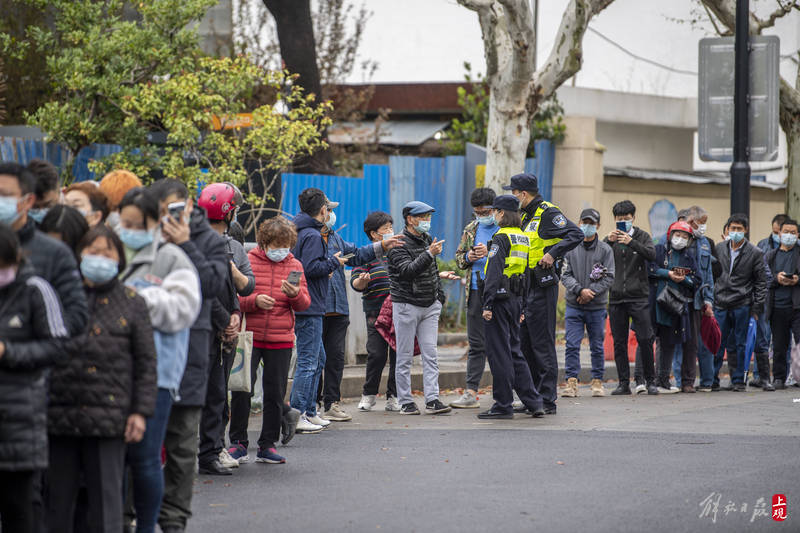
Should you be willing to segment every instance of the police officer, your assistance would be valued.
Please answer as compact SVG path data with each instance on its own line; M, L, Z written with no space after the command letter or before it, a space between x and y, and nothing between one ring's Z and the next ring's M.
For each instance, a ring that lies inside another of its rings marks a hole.
M522 355L520 345L520 317L528 283L527 279L529 239L520 229L519 201L512 195L503 195L496 198L492 206L495 223L500 227L490 241L488 257L485 267L485 279L480 284L483 289L483 317L485 321L485 348L493 378L493 396L495 403L490 409L476 415L481 419L513 419L513 401L512 388L516 391L525 406L534 417L544 417L542 400L534 386L529 367Z
M538 179L532 174L525 173L512 176L510 185L502 187L510 191L521 203L521 228L529 238L529 275L530 281L521 334L523 352L529 364L534 384L542 396L545 414L556 414L558 366L555 347L555 329L560 261L566 253L580 244L584 237L582 231L565 217L558 207L544 200L538 191Z

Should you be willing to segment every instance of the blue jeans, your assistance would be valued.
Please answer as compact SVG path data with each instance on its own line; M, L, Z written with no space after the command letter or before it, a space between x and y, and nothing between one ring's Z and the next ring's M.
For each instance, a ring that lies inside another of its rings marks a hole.
M683 348L682 344L679 343L675 345L675 349L673 357L672 370L673 375L675 378L676 385L679 389L682 386L681 373L682 366Z
M700 381L699 385L703 387L709 387L713 384L714 366L714 356L703 343L702 338L698 335L698 343L697 356ZM675 349L675 353L673 361L673 375L675 376L676 386L680 388L682 385L681 375L683 346L679 343Z
M723 340L728 338L732 331L735 342L735 353L728 353L728 366L731 373L731 382L740 384L744 384L744 361L748 327L750 316L750 306L742 306L737 308L724 310L716 309L714 313L720 328ZM713 384L719 384L719 372L722 366L726 343L724 342L714 359L714 373Z
M159 387L154 414L146 420L146 428L143 438L140 442L127 445L127 463L130 468L133 486L134 505L136 513L137 533L150 533L154 532L161 505L164 489L164 481L161 464L161 450L172 405L172 398L170 392L166 389Z
M567 305L565 312L565 333L566 341L565 364L565 373L567 378L577 378L580 370L580 346L584 336L584 326L589 338L592 369L591 374L593 379L604 379L604 325L606 314L606 309L587 310Z
M322 340L323 334L323 316L296 316L295 332L297 337L297 354L296 367L290 399L291 406L306 414L310 417L316 416L317 412L316 400L320 377L325 366L326 357Z

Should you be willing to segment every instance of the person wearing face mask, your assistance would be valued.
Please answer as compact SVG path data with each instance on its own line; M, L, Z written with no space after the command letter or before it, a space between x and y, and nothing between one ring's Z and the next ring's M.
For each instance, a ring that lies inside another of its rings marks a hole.
M692 228L686 221L677 221L670 226L667 233L667 243L656 245L656 256L650 267L650 275L655 281L651 305L654 306L656 333L660 341L661 351L657 378L658 394L668 394L680 391L687 393L695 392L697 342L700 324L697 315L692 312L694 305L694 296L702 284L692 239ZM682 347L682 358L681 373L682 389L671 386L670 377L675 349L679 343ZM668 305L664 299L667 295L675 297L676 305Z
M278 216L262 222L257 233L258 246L248 253L256 281L255 289L249 296L239 296L241 310L245 316L247 330L253 332L253 349L251 361L251 391L254 391L258 366L263 363L262 384L263 396L262 421L255 462L280 465L287 460L276 452L276 446L281 437L282 423L290 409L285 402L288 374L294 340L295 313L306 310L311 302L302 264L290 252L297 238L295 227L285 218ZM231 392L231 417L229 435L231 446L228 453L241 463L249 462L248 449L248 423L253 392ZM291 272L302 273L297 284L289 283ZM308 425L303 431L321 431L321 427ZM284 432L283 439L285 445L294 433Z
M536 418L542 418L545 414L541 397L534 386L529 367L521 352L520 341L520 319L529 281L527 274L528 264L529 237L520 229L519 201L513 195L501 195L496 197L492 205L493 218L499 228L489 242L489 252L485 266L485 277L479 282L482 299L482 318L485 324L486 352L493 378L493 405L487 410L476 415L480 419L514 419L513 391L516 391L528 414Z
M230 471L217 468L216 460L227 469L239 467L239 463L231 457L224 445L225 428L228 422L228 379L235 355L237 335L241 325L241 314L238 297L250 295L255 287L255 279L244 247L227 235L228 228L242 204L243 198L236 187L228 183L212 183L204 187L198 199L198 206L205 209L210 227L224 238L230 260L230 270L226 279L227 290L220 293L212 306L212 321L215 331L215 340L212 344L209 359L207 392L200 423L200 440L198 456L199 471L204 474L217 475L228 475Z
M759 241L757 245L760 250L765 254L771 250L777 249L781 247L781 227L785 220L790 217L785 214L776 214L771 221L771 232L769 236Z
M560 281L566 290L565 331L566 346L565 357L565 375L567 379L567 386L562 393L562 397L578 397L578 380L580 369L580 348L585 330L588 335L591 352L591 395L598 397L606 396L603 384L605 362L603 345L605 332L604 328L608 301L608 292L613 283L615 275L615 266L613 253L609 245L603 242L597 234L600 223L600 213L591 207L580 212L580 228L585 236L583 244L568 252L565 257L566 266Z
M653 348L653 328L651 322L649 299L650 295L650 285L647 272L647 263L655 259L655 248L651 236L645 231L634 225L636 207L631 201L625 200L615 204L612 209L616 225L603 241L613 249L615 265L615 278L609 294L609 319L614 345L614 356L620 383L611 395L630 395L630 367L628 353L628 342L631 322L641 351L641 359L646 392L651 395L658 394L658 389L655 383L655 368Z
M732 354L729 350L727 360L731 378L731 390L742 391L746 390L744 360L749 318L757 318L763 313L769 278L762 251L747 240L748 222L747 216L740 214L732 214L727 223L730 241L717 244L716 248L722 271L720 277L716 280L714 297L715 315L720 328L724 345L729 333L734 332L736 349ZM725 355L725 346L721 346L715 357L712 390L720 390L719 372L722 366Z
M40 159L33 159L27 164L27 169L34 175L35 181L35 201L33 206L28 213L29 217L33 219L36 224L40 224L50 209L58 205L60 199L58 170L54 165L47 161Z
M123 477L126 443L140 443L146 430L146 418L154 414L157 392L156 355L153 333L145 300L116 279L120 269L125 270L124 246L111 229L100 224L88 232L77 248L81 258L80 266L89 300L91 330L85 339L73 340L74 348L67 365L55 368L50 379L48 421L50 464L48 479L51 489L48 494L47 517L51 531L70 531L75 519L75 504L80 482L84 481L89 497L85 522L92 531L121 531L123 515Z
M120 275L120 280L128 286L135 288L145 301L153 330L157 359L157 393L154 413L147 419L145 432L142 441L128 446L126 461L131 470L132 508L126 512L126 524L135 516L138 531L149 533L154 532L164 492L164 477L161 466L161 449L173 403L177 398L187 362L190 329L200 313L202 298L198 273L191 259L176 245L162 242L159 226L159 203L152 191L142 188L133 188L120 201L120 224L118 233L124 246L125 266ZM193 464L196 456L194 447L190 455Z
M411 368L414 350L415 336L421 352L426 414L437 414L449 412L451 408L443 404L439 398L437 342L439 317L445 301L445 296L440 280L441 276L459 278L451 272L439 272L435 257L441 254L443 242L430 236L431 218L434 208L420 201L413 201L406 204L402 211L405 223L403 245L391 250L388 255L388 263L391 282L392 316L395 329L397 358L395 377L399 402L401 406L400 415L416 415L421 414L411 394Z
M346 334L349 323L349 306L347 300L346 281L343 267L339 267L332 274L328 287L323 325L323 347L325 354L325 365L324 372L319 381L318 398L323 403L324 411L322 416L323 420L342 422L349 421L352 417L340 407L340 390L344 367ZM336 223L336 213L332 209L339 203L331 202L329 214L321 233L328 249L328 257L340 252L344 255L352 255L345 265L353 267L369 263L381 256L397 242L400 237L392 237L378 241L358 249L354 244L346 242L334 230Z
M495 198L495 192L489 188L477 188L472 192L470 201L475 219L464 228L460 242L456 252L456 263L459 268L470 272L470 279L466 286L467 316L467 329L469 348L467 359L466 382L465 390L461 397L449 405L454 408L479 408L477 393L486 363L486 357L484 345L484 321L482 317L482 302L477 284L485 278L484 269L488 252L487 243L499 228L495 223L491 208Z
M525 309L521 335L522 350L529 364L535 386L542 396L546 414L553 415L557 414L557 398L558 364L555 343L556 312L558 295L558 279L561 269L561 260L566 253L579 245L585 236L576 225L567 219L557 206L544 200L538 189L538 181L535 175L525 173L511 177L510 184L503 187L519 199L521 204L521 229L528 234L531 245L529 253L529 271L531 278ZM516 408L524 412L525 406L517 403Z
M126 193L130 190L137 187L142 187L142 182L136 175L129 171L122 169L118 169L110 172L103 177L99 183L99 188L106 196L108 200L109 214L106 220L106 224L116 231L119 225L119 204Z
M95 182L79 182L69 186L64 191L64 204L71 206L81 212L90 227L104 223L110 211L107 197L99 188Z
M764 391L785 389L787 385L788 371L787 357L793 336L796 343L800 342L800 287L797 283L800 279L800 248L797 244L798 234L798 221L787 217L783 221L780 228L781 247L766 252L765 260L770 270L774 275L770 283L765 310L766 317L770 322L774 344L772 374L775 381L770 385L770 371L768 354L756 354L756 362L759 370L761 385Z
M385 411L395 412L400 410L395 382L396 352L382 336L376 327L376 322L390 291L390 281L386 257L382 255L371 262L352 269L350 286L356 291L362 293L363 310L365 314L367 327L367 353L366 376L361 399L357 408L362 411L369 411L375 406L383 369L389 359L389 375L387 381ZM363 227L365 233L372 242L380 242L394 235L392 215L381 211L374 211L366 217Z
M722 271L716 258L715 242L707 234L707 226L708 214L702 207L695 205L688 208L687 222L692 228L692 238L701 286L695 293L692 311L699 332L699 325L704 315L713 317L715 269ZM697 359L700 380L696 391L710 392L713 381L713 355L703 343L702 338L698 334ZM676 347L675 357L673 361L673 371L678 387L682 387L683 383L677 379L681 374L682 357L678 358L678 347Z
M24 252L12 228L5 223L0 223L0 422L0 524L2 531L29 533L39 530L40 521L45 515L44 509L35 507L35 502L42 499L38 480L48 465L47 409L48 388L46 374L51 367L65 363L70 355L67 350L68 334L60 304L51 286L43 278L36 276L33 266L24 258ZM39 520L34 515L40 512Z

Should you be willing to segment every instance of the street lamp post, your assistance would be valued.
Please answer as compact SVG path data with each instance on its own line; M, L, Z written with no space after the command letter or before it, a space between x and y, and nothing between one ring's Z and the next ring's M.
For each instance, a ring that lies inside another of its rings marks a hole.
M750 47L749 24L749 0L737 0L736 7L735 38L734 110L734 134L733 161L730 172L731 176L731 213L741 213L749 216L750 196L749 133L749 63Z

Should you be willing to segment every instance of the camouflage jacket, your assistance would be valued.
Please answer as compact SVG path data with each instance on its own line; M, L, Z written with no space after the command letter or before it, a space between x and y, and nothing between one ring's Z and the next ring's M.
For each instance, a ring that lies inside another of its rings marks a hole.
M468 280L465 288L466 292L466 302L468 306L471 284L471 275L472 263L467 258L467 254L474 245L478 224L478 220L473 220L464 228L459 245L455 254L455 259L459 269L466 271Z

